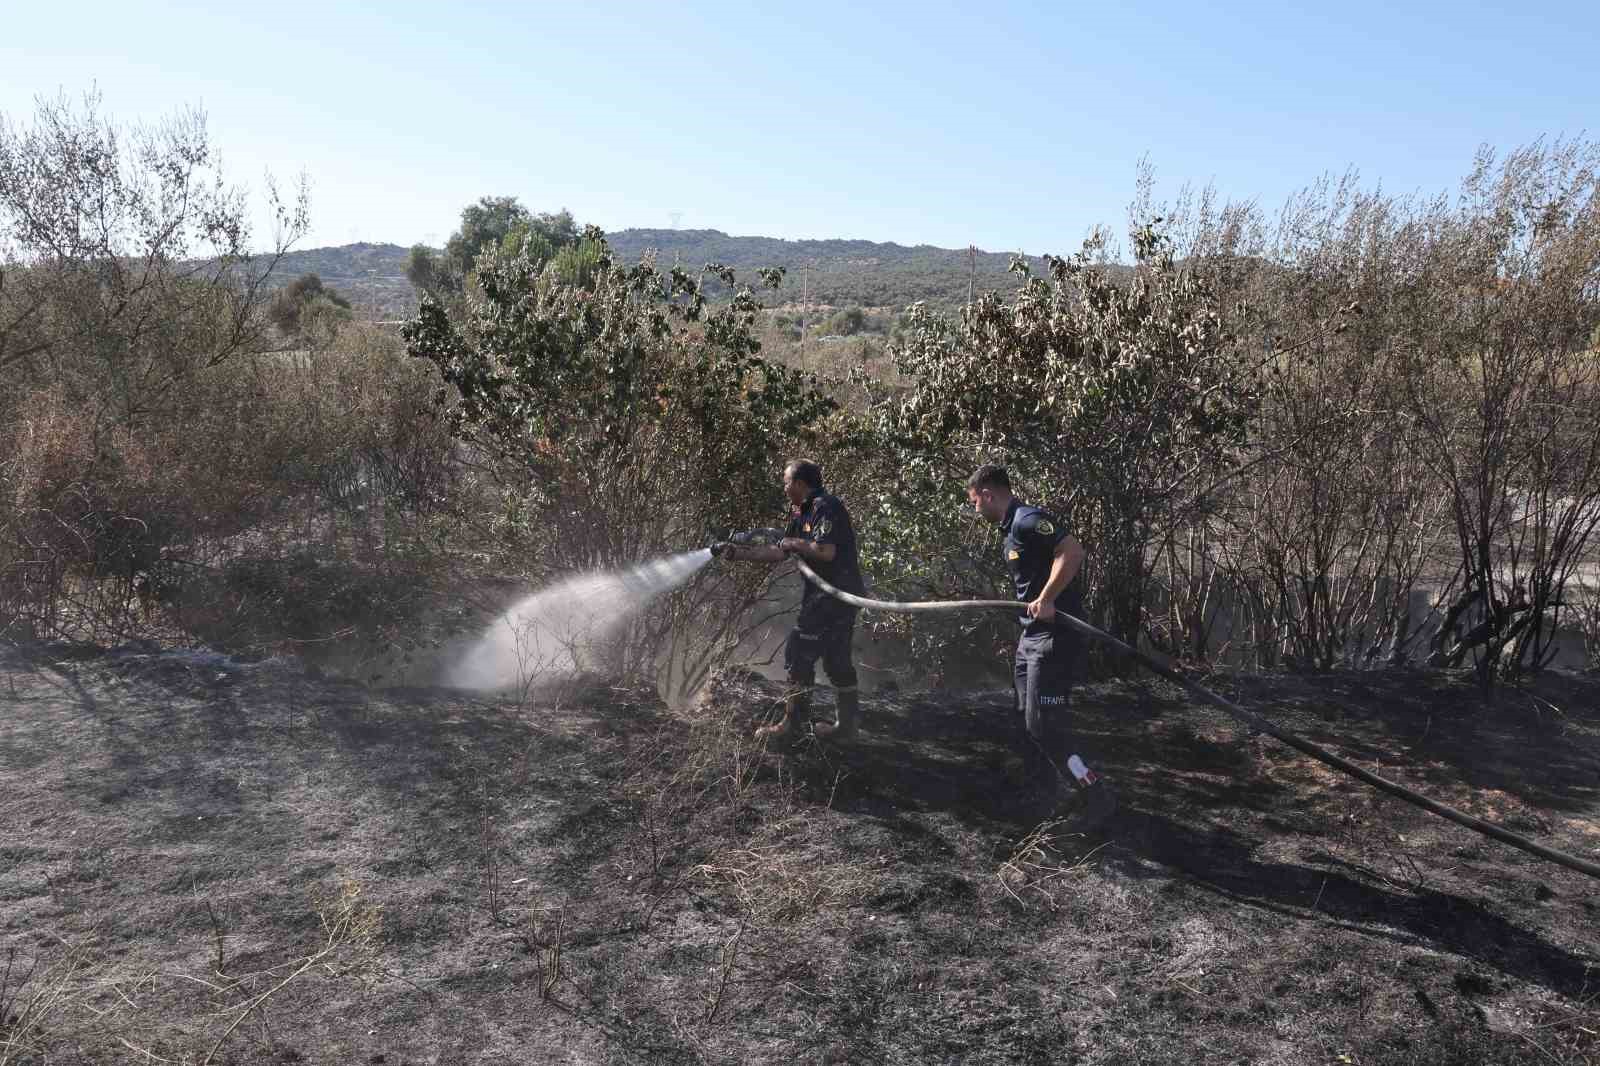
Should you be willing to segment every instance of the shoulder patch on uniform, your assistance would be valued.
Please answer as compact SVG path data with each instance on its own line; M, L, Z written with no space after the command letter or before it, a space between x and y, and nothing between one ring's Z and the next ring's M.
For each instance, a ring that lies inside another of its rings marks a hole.
M1053 524L1049 519L1041 518L1036 525L1037 532L1043 535L1050 535L1055 532L1055 528Z
M819 537L827 535L831 528L831 524L828 519L824 518L815 523L814 534Z
M1013 549L1008 552L1008 558L1013 561L1020 560L1020 551Z

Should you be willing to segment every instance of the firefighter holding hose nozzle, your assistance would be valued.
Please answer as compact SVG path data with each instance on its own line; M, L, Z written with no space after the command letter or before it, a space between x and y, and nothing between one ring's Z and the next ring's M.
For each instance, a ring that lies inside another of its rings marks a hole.
M856 671L852 661L852 644L857 608L831 596L810 581L805 581L799 615L786 643L785 662L789 682L781 721L759 728L756 737L779 741L797 736L808 720L817 664L820 660L837 697L835 721L815 723L816 736L840 740L851 738L859 727L859 696ZM793 509L783 538L775 545L720 544L712 551L723 560L778 563L792 555L801 558L831 585L858 596L866 593L859 566L855 531L843 502L825 491L820 467L814 461L801 459L790 462L783 472L783 490Z

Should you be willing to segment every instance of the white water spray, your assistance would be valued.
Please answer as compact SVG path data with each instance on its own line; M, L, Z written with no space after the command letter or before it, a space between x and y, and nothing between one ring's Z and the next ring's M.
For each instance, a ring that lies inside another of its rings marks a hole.
M582 575L563 581L521 600L499 617L446 675L446 684L461 688L495 690L518 688L574 674L589 649L613 635L628 621L630 615L659 596L685 583L713 559L707 548L653 561L627 570Z

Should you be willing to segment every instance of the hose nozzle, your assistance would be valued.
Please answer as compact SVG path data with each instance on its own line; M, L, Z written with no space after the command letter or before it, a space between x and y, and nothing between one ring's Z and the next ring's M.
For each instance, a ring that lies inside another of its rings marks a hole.
M729 540L731 544L758 546L775 544L784 537L783 531L775 528L757 528L731 534Z
M773 528L759 528L729 533L727 539L715 541L708 545L708 549L714 559L722 556L734 547L746 547L776 544L783 537L783 531Z

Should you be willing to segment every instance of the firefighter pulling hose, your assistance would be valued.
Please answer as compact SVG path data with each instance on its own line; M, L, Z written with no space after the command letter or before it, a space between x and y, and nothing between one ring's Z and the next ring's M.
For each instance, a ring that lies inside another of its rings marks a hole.
M1364 783L1471 830L1568 869L1600 879L1600 864L1539 844L1492 823L1457 810L1367 770L1315 744L1283 730L1266 719L1202 687L1151 656L1067 613L1058 613L1055 620L1085 638L1103 643L1225 712L1243 724ZM807 582L835 599L854 608L913 614L943 613L973 610L1018 610L1020 604L1011 600L973 600L902 602L873 599L841 589L823 579L802 557L794 560ZM730 546L772 543L783 535L778 530L752 530L710 547L714 557L722 556Z

